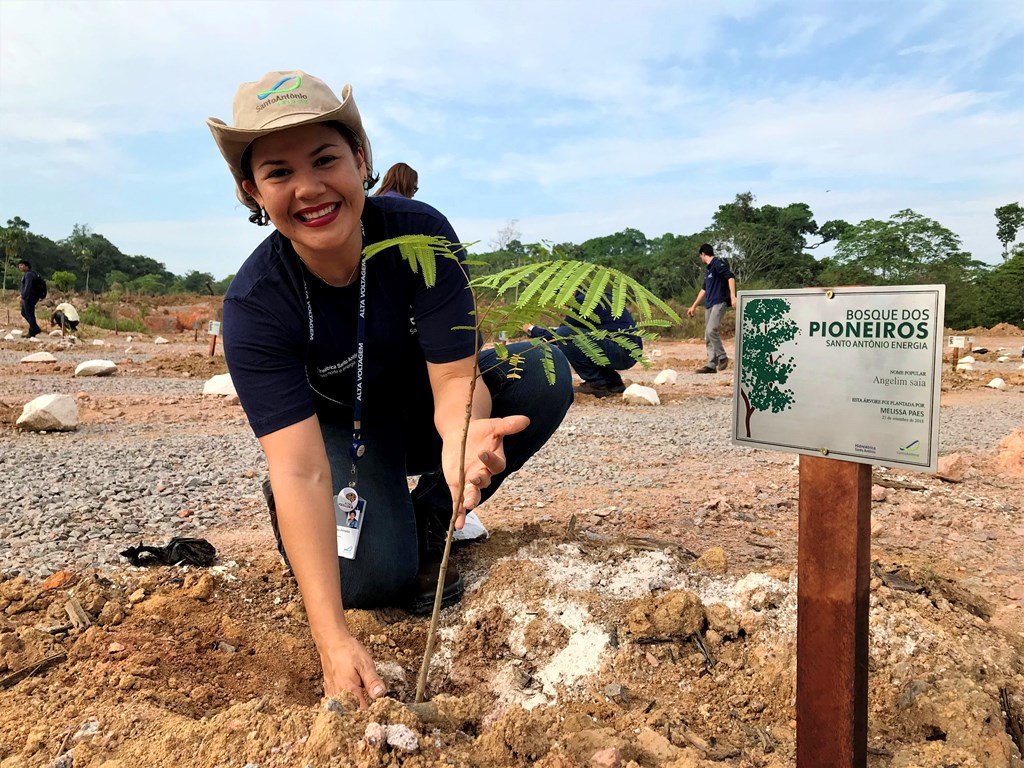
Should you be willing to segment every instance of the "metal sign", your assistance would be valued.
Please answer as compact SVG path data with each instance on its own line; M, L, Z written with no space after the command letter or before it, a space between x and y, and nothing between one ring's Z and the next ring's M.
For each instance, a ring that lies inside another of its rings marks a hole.
M736 367L734 381L733 442L739 445L933 472L937 469L939 408L945 285L906 286L738 292Z
M966 347L966 337L962 336L953 336L949 338L949 347L955 348L962 349Z
M221 331L221 322L217 321L210 321L208 328L208 334L211 335L216 336L220 335Z

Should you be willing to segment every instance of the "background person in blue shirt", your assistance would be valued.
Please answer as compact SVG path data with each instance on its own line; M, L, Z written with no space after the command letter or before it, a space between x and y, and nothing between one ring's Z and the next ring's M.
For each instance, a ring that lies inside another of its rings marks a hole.
M603 367L595 363L572 341L561 342L557 346L583 381L575 390L580 393L601 398L624 392L625 387L619 372L633 367L637 361L620 345L610 339L593 339L594 343L603 351L611 364ZM612 317L609 295L594 309L598 319L597 329L605 331L627 331L635 328L635 322L629 311L624 309L620 317ZM586 333L586 327L567 317L562 324L550 330L536 325L527 325L523 327L531 338L553 338L557 335L564 337ZM642 350L642 338L631 335L627 337ZM581 292L575 295L577 303L582 303L585 297Z
M31 338L41 333L41 329L38 325L35 315L36 305L42 297L41 281L37 274L32 268L30 262L24 259L17 262L17 267L22 273L22 278L20 286L21 310L22 317L26 320L29 326L27 338Z
M393 165L383 176L380 187L374 196L397 196L412 199L418 191L418 173L403 161Z
M508 364L499 364L493 350L479 353L481 376L473 393L465 466L460 466L462 434L476 355L476 334L452 329L472 324L473 300L460 264L439 258L435 285L427 287L393 247L363 261L363 246L408 234L437 235L460 242L446 218L426 204L396 196L366 197L374 182L371 148L349 85L339 99L323 81L300 71L272 72L239 87L234 100L234 127L212 117L206 121L235 181L237 197L251 210L250 221L277 229L243 263L224 298L224 350L232 380L250 424L267 457L270 479L268 499L280 546L297 580L323 670L326 696L350 689L365 704L387 692L368 653L348 629L343 609L402 604L431 610L438 567L461 471L465 470L465 498L456 526L544 444L558 426L572 401L571 371L562 353L555 354L556 385L548 386L540 355L522 342L515 351L526 355L522 378L510 378ZM339 558L334 497L350 485L365 503L355 559ZM461 597L461 578L449 568L444 595L448 603ZM355 415L361 403L361 444L355 442ZM411 495L406 480L409 474L421 476ZM366 450L352 470L359 444ZM363 344L356 344L363 313Z
M691 317L695 314L697 306L703 298L706 310L705 323L705 337L707 348L707 364L695 372L699 374L710 374L727 369L728 358L720 337L720 324L728 306L736 306L736 282L733 274L725 261L715 256L711 245L706 243L699 247L699 257L707 268L703 287L698 294L694 302L687 311L687 315Z

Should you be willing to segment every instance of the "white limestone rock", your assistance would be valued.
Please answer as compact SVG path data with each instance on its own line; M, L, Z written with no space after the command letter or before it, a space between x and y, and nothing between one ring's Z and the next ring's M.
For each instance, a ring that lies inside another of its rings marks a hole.
M678 379L678 373L672 369L664 369L656 377L654 381L654 385L663 385L667 384L672 385L676 384Z
M91 342L93 346L104 346L105 344L104 340L100 339L95 339Z
M24 335L24 331L19 329L14 329L10 331L10 335L12 335L15 337L20 337Z
M35 344L40 344L43 340L37 336L35 337L30 337L29 336L28 341Z
M5 341L11 341L15 340L16 337L11 333L8 333L3 337Z
M76 367L74 377L95 376L106 376L114 374L117 370L117 365L111 360L97 359L83 362Z
M60 337L63 333L59 330L52 330L49 334L50 337Z
M645 405L660 405L660 399L656 390L650 387L643 386L636 384L631 384L623 393L622 397L624 402L632 404Z
M956 367L957 371L965 372L974 371L974 366L970 363L960 362Z
M57 358L52 354L48 352L38 352L27 355L20 360L21 363L53 363L57 362Z
M962 363L972 364L976 362L974 357L971 355L966 355L959 358L959 362Z
M1006 385L1004 380L1002 378L996 377L989 382L986 386L992 388L1000 390L1004 389Z
M156 344L166 344L170 342L166 339L160 336L159 336L154 339L153 343Z
M237 394L230 376L230 374L221 374L212 377L204 383L203 390L203 395L236 396Z
M38 397L26 404L21 415L17 420L16 425L19 429L30 431L68 431L75 430L78 425L78 411L77 404L72 396L63 394L51 394Z
M997 358L997 362L1002 363L1008 362L1010 358L1006 355L1002 355Z

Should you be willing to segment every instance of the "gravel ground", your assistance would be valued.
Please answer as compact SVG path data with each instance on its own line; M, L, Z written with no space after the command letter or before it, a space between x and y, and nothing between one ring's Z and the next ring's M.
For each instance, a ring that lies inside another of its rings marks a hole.
M163 544L171 535L196 535L215 525L266 520L259 485L266 468L259 446L242 420L214 426L186 426L166 437L166 429L154 439L153 428L145 424L100 424L87 426L72 434L24 434L9 430L0 436L0 573L44 576L60 568L124 563L117 553L136 543ZM581 405L573 408L560 430L530 464L531 471L509 479L502 491L528 499L543 499L557 485L558 489L607 485L611 489L652 483L648 465L654 461L666 468L663 484L685 490L685 484L673 468L676 463L708 460L739 475L757 466L792 464L792 455L734 447L728 441L731 405L728 398L697 397L656 408ZM940 430L941 454L968 449L990 452L1014 427L1024 424L1024 399L1008 393L983 402L944 408ZM196 395L201 389L201 381L144 378L70 379L42 375L20 382L30 395L48 391L152 395Z
M9 399L30 399L41 395L55 393L74 394L78 392L108 396L130 395L147 396L168 396L201 395L205 379L183 379L118 376L73 378L69 376L43 374L5 380L3 395Z

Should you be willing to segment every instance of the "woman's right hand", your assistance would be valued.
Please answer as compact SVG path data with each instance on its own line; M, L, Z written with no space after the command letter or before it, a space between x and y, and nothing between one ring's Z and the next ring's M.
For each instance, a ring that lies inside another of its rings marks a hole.
M384 695L387 690L385 684L377 674L373 660L363 646L352 635L321 650L320 655L324 678L324 688L325 696L334 696L344 690L352 692L359 699L361 708L366 708L370 702Z

